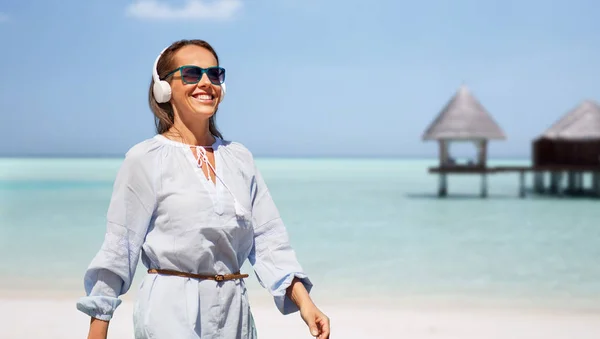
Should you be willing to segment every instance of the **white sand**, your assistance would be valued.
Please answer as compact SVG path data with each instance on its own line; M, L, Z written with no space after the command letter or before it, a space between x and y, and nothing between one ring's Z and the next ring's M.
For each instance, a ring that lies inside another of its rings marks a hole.
M352 339L357 338L400 338L489 339L556 339L560 338L595 339L600 338L600 312L561 312L485 309L481 308L433 307L435 306L377 308L366 302L362 304L347 305L327 303L320 305L324 312L330 316L332 325L332 338ZM0 298L0 338L13 339L43 338L48 339L79 339L86 338L89 321L88 317L76 310L74 299L27 299L20 297ZM254 304L253 309L260 339L303 339L312 338L298 313L287 316L280 315L274 305L263 298ZM117 311L109 329L109 338L133 338L131 315L132 311L132 301L126 299Z

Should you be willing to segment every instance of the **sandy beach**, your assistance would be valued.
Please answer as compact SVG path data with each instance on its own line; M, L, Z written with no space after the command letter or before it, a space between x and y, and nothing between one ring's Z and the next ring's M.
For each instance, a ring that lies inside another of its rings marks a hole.
M387 305L379 307L368 302L356 304L326 302L320 306L331 318L332 338L352 339L357 338L468 339L560 339L566 338L589 339L600 339L600 313L593 311L519 310L506 308L488 309L480 307L456 307L428 305L415 306L403 305L397 306ZM14 297L0 299L0 317L2 324L1 339L29 339L34 338L57 339L80 339L86 337L89 318L75 309L74 299L61 297L53 299ZM297 313L289 316L281 316L267 298L261 297L251 302L260 339L306 339L311 338L305 325ZM128 297L117 311L109 328L109 338L133 338L131 315L133 303Z

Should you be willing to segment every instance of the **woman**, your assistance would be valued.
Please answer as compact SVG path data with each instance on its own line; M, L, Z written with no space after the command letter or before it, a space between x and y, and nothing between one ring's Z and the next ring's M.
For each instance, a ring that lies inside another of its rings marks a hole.
M225 94L225 70L220 67L217 55L209 44L201 40L183 40L174 43L163 51L156 60L149 92L149 102L157 124L157 135L133 146L128 152L116 178L107 215L107 229L103 244L85 274L86 297L80 299L76 308L92 317L88 338L106 338L109 322L121 301L118 297L129 290L140 256L149 273L142 281L134 310L135 338L179 339L196 338L235 338L248 339L257 337L243 279L248 276L238 273L246 258L250 261L261 284L271 293L280 312L286 314L298 311L313 336L323 339L329 338L329 320L315 305L309 296L312 284L300 266L290 245L287 233L266 185L253 160L252 153L239 143L224 141L215 124L215 114Z

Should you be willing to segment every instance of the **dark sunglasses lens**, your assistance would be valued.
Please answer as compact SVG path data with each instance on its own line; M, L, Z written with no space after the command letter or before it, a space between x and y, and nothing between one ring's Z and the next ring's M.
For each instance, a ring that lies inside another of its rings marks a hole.
M210 81L214 84L221 84L224 82L225 76L225 70L222 68L211 68L207 70L207 75Z
M183 79L186 83L196 83L201 79L202 73L201 69L196 67L186 67L181 70L181 75Z

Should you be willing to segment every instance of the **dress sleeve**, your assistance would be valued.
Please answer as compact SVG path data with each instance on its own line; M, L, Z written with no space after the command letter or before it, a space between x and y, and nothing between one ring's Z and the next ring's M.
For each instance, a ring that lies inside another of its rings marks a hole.
M255 167L255 188L253 193L252 214L252 219L254 227L254 245L249 256L250 261L261 285L268 290L273 297L278 310L284 315L298 311L298 308L286 294L286 290L291 284L295 277L301 281L310 294L312 283L304 272L289 241L288 234L277 208L259 170Z
M84 275L84 284L86 296L79 299L77 303L77 309L94 318L107 321L111 319L116 308L120 305L121 301L118 297L128 291L132 282L140 255L140 251L154 210L155 202L155 192L153 186L153 178L149 173L150 169L148 164L144 164L139 156L126 156L117 174L107 214L106 230L103 242Z

